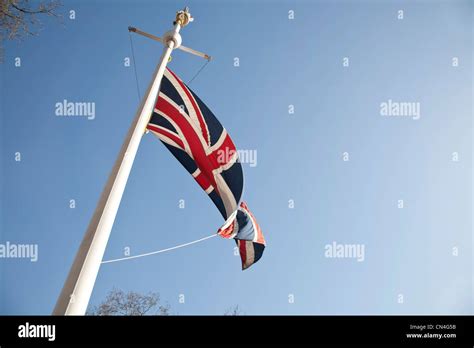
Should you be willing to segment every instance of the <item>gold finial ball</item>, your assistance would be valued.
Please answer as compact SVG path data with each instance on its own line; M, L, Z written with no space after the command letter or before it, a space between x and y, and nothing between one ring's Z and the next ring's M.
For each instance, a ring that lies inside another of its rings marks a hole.
M193 18L190 13L188 7L186 7L186 8L182 10L177 12L176 17L174 24L179 24L183 27L187 25L188 23L193 21Z

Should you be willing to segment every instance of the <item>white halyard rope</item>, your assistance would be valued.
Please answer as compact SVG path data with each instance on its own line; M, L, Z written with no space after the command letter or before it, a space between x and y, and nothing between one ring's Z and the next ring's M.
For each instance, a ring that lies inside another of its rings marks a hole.
M156 254L162 253L173 250L185 247L194 244L198 243L203 241L217 236L217 234L212 234L212 235L198 239L193 241L178 245L168 248L155 251L141 254L137 255L120 258L103 261L101 262L102 264L123 261L132 259L139 258Z

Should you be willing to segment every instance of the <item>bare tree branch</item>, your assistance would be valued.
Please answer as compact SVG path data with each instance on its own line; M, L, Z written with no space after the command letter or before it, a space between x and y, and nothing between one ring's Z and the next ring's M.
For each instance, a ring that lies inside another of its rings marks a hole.
M242 315L244 314L239 305L235 305L235 306L230 308L225 311L224 315L229 316L237 316Z
M134 316L157 315L161 315L163 316L170 315L170 306L167 304L163 306L160 302L160 295L154 291L147 294L142 294L132 291L125 293L124 291L114 288L107 295L104 301L87 311L87 315L102 316ZM238 305L236 305L226 310L224 315L236 316L245 314Z
M35 2L34 6L30 5L30 0L0 0L0 51L3 51L3 44L4 40L20 40L27 36L34 36L38 35L38 30L41 26L41 22L36 16L41 15L50 16L60 18L62 17L56 12L61 5L60 0L52 0ZM2 55L0 55L0 60L4 59Z
M160 297L158 293L139 294L139 293L131 291L127 293L115 288L109 292L105 300L100 304L87 313L90 315L107 316L117 315L130 316L159 315L169 315L169 306L164 306L160 305Z

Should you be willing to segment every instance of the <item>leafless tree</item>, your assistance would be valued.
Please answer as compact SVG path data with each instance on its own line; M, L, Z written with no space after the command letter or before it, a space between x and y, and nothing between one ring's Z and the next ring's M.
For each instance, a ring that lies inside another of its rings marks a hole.
M147 294L142 294L131 291L126 293L121 290L115 289L109 292L105 300L97 306L88 311L87 315L108 316L120 315L127 316L161 315L169 315L170 307L167 305L164 306L160 304L160 297L158 293L151 292Z
M235 305L235 306L230 308L225 311L224 315L231 316L237 316L242 315L244 314L242 310L240 309L239 305Z
M161 305L159 293L151 292L147 294L142 294L132 291L125 293L124 291L114 288L108 294L104 301L98 305L87 311L87 315L104 316L133 316L156 315L170 315L170 309L169 305ZM244 315L244 313L238 305L228 308L223 314L227 316L233 316Z
M32 2L28 0L0 0L0 40L1 44L0 49L0 59L3 59L3 44L4 40L12 40L21 39L26 36L30 35L34 36L38 34L38 27L42 24L38 18L39 15L43 15L57 17L61 16L56 12L61 5L60 0L36 1Z

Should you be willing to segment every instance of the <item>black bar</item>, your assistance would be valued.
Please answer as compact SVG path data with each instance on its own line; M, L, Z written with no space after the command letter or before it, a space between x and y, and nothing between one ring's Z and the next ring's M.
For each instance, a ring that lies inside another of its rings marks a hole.
M0 347L57 345L74 344L126 344L137 346L160 344L200 344L247 344L278 343L289 344L302 343L347 344L400 344L433 346L434 345L474 347L474 320L472 316L153 316L131 317L96 317L92 316L80 317L30 316L1 316L0 321ZM20 336L41 334L46 337L18 337ZM54 325L54 341L52 327L43 326L39 327L33 325Z

